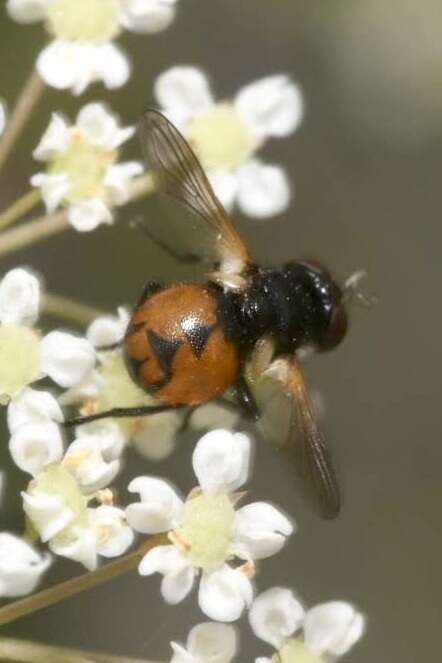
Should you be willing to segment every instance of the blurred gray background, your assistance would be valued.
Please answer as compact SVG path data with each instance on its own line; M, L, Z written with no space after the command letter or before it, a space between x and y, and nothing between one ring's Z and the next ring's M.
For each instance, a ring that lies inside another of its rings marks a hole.
M289 467L260 439L250 497L271 500L295 515L300 530L283 552L264 563L258 581L260 589L277 584L293 586L308 605L338 597L355 602L368 617L368 634L347 658L355 663L378 661L409 663L436 659L440 650L441 516L441 285L442 65L442 10L439 0L418 3L411 0L367 0L332 2L205 0L179 0L177 20L169 30L152 37L127 34L120 40L133 59L134 73L128 85L110 94L97 84L78 100L69 94L47 91L0 181L1 209L27 189L26 180L37 168L30 155L48 121L49 112L59 108L74 118L77 107L89 100L107 99L127 123L134 123L142 110L152 102L152 82L158 73L179 62L199 65L210 74L216 94L226 98L247 82L275 72L288 72L303 88L306 101L306 118L295 136L265 146L263 157L285 164L296 184L296 197L287 215L267 222L238 220L258 259L273 264L299 255L319 258L342 279L361 266L370 272L369 288L379 296L379 304L370 311L353 309L351 330L345 343L335 353L312 360L307 369L312 382L323 391L326 405L325 425L344 492L343 514L333 523L319 521L298 499ZM190 626L201 620L194 595L176 608L166 607L159 595L159 577L142 579L134 572L109 585L13 624L1 633L43 642L163 660L170 659L169 639L184 639ZM67 232L2 261L1 272L17 264L28 264L43 274L49 289L109 310L133 301L145 280L194 278L196 273L175 263L123 223L136 214L158 214L156 204L149 199L120 213L122 223L84 235ZM41 25L21 26L8 19L3 7L0 11L0 94L12 104L46 38ZM193 485L188 439L170 460L154 467L134 455L129 460L128 474L154 473L172 477L184 492ZM9 461L5 428L0 458L9 475L6 510L0 512L1 528L20 530L23 518L15 495L27 480ZM242 661L271 652L252 638L245 619L241 625ZM58 563L47 576L46 585L80 572L79 565ZM139 158L138 147L134 141L125 154Z

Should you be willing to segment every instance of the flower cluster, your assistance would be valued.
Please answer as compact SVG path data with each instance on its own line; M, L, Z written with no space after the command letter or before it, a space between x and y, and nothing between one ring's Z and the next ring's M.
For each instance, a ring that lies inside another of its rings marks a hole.
M75 94L80 94L94 81L102 81L109 89L121 87L128 80L130 73L129 58L112 42L124 28L139 33L153 33L163 30L172 22L175 12L176 0L91 0L7 0L7 10L12 18L22 23L29 23L44 20L48 30L54 39L40 54L37 60L37 69L40 75L47 84L59 89L69 89Z
M288 177L281 166L263 162L254 155L269 138L287 136L299 126L303 112L302 96L298 87L285 74L270 76L247 85L239 91L232 101L216 102L212 95L207 77L199 69L189 66L176 66L161 74L155 82L155 95L164 112L183 133L197 153L221 202L230 210L235 202L243 213L258 218L266 218L283 212L290 202L290 187Z
M31 179L31 185L39 187L48 212L53 212L60 204L68 208L68 218L71 225L79 231L91 231L101 224L113 222L112 206L122 204L128 201L130 184L134 176L142 173L142 165L138 162L132 161L117 163L119 147L134 134L134 127L120 128L116 117L101 103L91 103L83 107L78 113L75 124L70 126L60 114L54 113L47 129L33 153L34 158L47 163L46 172L35 174Z
M39 311L41 299L40 284L36 276L23 268L16 268L7 273L0 282L0 402L7 403L16 399L22 392L24 388L46 376L50 377L57 385L66 388L79 384L91 370L95 362L95 350L87 340L62 331L51 331L43 337L35 326Z
M255 573L255 561L271 556L281 549L286 539L293 531L293 525L285 515L268 503L258 502L235 508L242 495L236 492L248 479L251 453L250 440L245 434L232 434L224 430L215 430L202 437L196 446L193 455L193 468L200 485L191 491L185 501L166 481L150 477L138 477L129 484L129 491L140 494L140 502L129 505L126 510L127 520L136 531L149 534L167 531L171 544L155 548L145 555L139 566L140 575L150 575L159 571L163 576L161 590L165 601L174 604L185 598L193 586L197 573L201 573L198 598L201 609L208 616L219 621L235 621L252 601L253 587L251 580ZM231 564L236 558L243 563L239 566Z
M136 560L140 576L161 575L161 595L168 604L179 604L197 586L198 607L211 620L192 627L184 645L173 641L171 663L231 663L239 653L239 636L232 623L247 612L253 634L272 648L255 663L326 663L347 653L363 634L365 619L349 602L330 601L307 610L290 589L275 586L255 596L261 561L281 552L297 528L294 519L267 501L247 501L244 487L252 475L253 445L250 435L238 431L239 415L214 402L192 411L177 409L144 417L106 418L77 426L70 437L65 408L87 416L118 408L150 407L156 400L133 382L127 371L122 346L131 317L125 308L91 322L83 337L58 328L43 334L38 326L44 295L40 281L32 271L18 266L0 279L0 403L7 406L10 457L27 478L21 497L26 522L23 537L5 531L0 533L0 598L13 598L32 592L57 556L73 560L92 572L106 559L122 557L121 569ZM235 207L248 216L263 220L287 210L293 190L284 167L264 161L259 154L270 139L290 136L300 125L304 111L303 94L288 74L269 75L242 87L232 99L216 100L207 76L196 66L177 65L158 75L153 92L163 113L178 127L195 151L221 203L230 211ZM25 123L24 110L29 113L45 84L80 95L96 80L110 89L122 86L130 75L130 61L114 41L124 29L139 33L159 32L172 24L178 0L6 0L6 11L21 24L43 21L52 41L37 55L36 68L9 119L0 100L0 167L15 135ZM32 156L45 165L30 180L35 189L1 215L1 228L16 221L41 199L49 215L61 208L60 219L82 233L114 221L114 208L126 204L140 193L140 185L153 190L159 182L158 173L144 172L139 161L119 161L121 146L135 134L132 126L124 127L104 103L94 102L79 108L74 124L55 111ZM192 464L198 484L185 496L167 480L142 473L124 486L133 497L129 504L121 485L124 457L132 445L148 462L161 461L173 451L179 431L185 426L207 430L193 449ZM277 376L263 370L267 400ZM142 539L137 552L125 555L138 537ZM0 503L3 498L5 473L0 470ZM30 225L45 227L45 220Z

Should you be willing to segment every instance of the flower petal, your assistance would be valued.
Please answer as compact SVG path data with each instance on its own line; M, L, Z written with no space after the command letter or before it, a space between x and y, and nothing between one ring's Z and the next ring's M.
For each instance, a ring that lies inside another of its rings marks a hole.
M118 310L118 317L114 316L103 316L96 319L90 324L87 330L86 335L87 340L96 348L110 346L118 343L123 339L129 320L129 314L122 306Z
M30 593L35 589L43 574L47 569L50 564L52 558L47 554L43 555L37 552L30 544L16 536L6 532L0 533L0 597L12 598L24 595Z
M49 0L8 0L6 6L8 14L15 20L22 23L30 23L45 19L46 17Z
M94 530L97 541L97 553L107 558L115 557L125 553L134 541L134 534L131 528L127 525L124 512L122 509L107 505L102 505L94 509L88 509L88 518L89 526Z
M244 213L255 218L261 219L280 214L288 208L291 197L290 183L284 170L279 165L264 164L255 159L251 159L237 170L238 184L237 203Z
M9 271L3 278L0 283L0 322L3 324L23 324L32 325L38 318L40 303L40 284L38 278L28 271L21 268L16 268Z
M263 138L270 136L282 137L288 135L296 129L302 119L303 111L303 98L300 90L290 79L287 75L274 75L254 82L244 87L237 95L234 101L234 105L236 109L254 130L258 137Z
M163 480L152 477L139 477L130 482L128 488L129 492L139 493L141 502L128 505L126 509L126 516L130 525L136 530L143 533L151 534L168 531L178 526L183 507L183 502L173 487Z
M183 422L183 413L179 410L160 413L140 419L140 425L132 435L135 448L144 457L151 461L157 462L165 459L174 451L176 444L177 434L181 427Z
M130 186L133 178L139 175L143 172L143 167L140 162L130 161L111 166L107 170L102 182L106 188L111 204L120 205L128 201L130 193Z
M7 119L7 112L5 103L1 99L0 101L0 135L2 134L5 128Z
M94 198L71 205L69 209L68 218L71 225L79 232L88 232L93 230L102 224L112 224L113 220L113 216L111 211L107 205L99 198Z
M224 621L229 622L237 620L241 615L245 607L249 606L253 598L253 586L249 578L238 569L233 569L226 565L212 573L203 575L201 579L198 599L201 610L210 618L219 621Z
M75 516L74 512L70 508L66 506L64 498L58 495L53 495L43 494L33 495L22 491L23 505L23 509L32 522L39 534L42 541L46 542L60 532L72 522Z
M117 148L134 134L135 128L131 127L120 128L117 116L110 112L106 105L102 103L97 102L84 105L77 115L76 124L86 135L88 142L108 150L112 150Z
M54 174L49 175L44 173L37 173L31 177L30 182L32 186L41 188L41 194L47 210L51 214L59 206L70 187L70 180L68 174L64 173Z
M54 112L48 127L39 142L33 153L33 157L38 160L47 161L53 159L58 153L63 152L67 149L71 142L72 136L67 124L63 117L58 113Z
M196 573L196 570L189 564L178 571L166 574L163 579L161 585L161 592L164 599L168 604L174 605L180 602L188 595L192 588Z
M237 410L233 410L223 404L212 401L196 408L189 419L189 424L191 428L198 430L208 430L222 427L229 430L234 429L240 420L240 416Z
M81 489L84 494L90 494L102 489L109 485L117 475L120 468L120 464L119 460L112 460L108 462L103 458L101 446L102 440L101 436L88 435L86 434L73 441L69 446L63 459L63 465L76 480Z
M341 601L331 601L317 606L307 611L304 621L304 630L305 642L309 649L319 656L326 654L333 656L343 656L362 637L365 626L365 621L363 615L357 611L351 604Z
M169 26L173 20L175 15L175 8L176 0L126 0L123 7L123 15L121 21L124 27L135 32L154 33L163 30Z
M278 587L274 587L260 594L254 601L249 613L249 620L254 634L259 638L279 649L283 642L292 635L301 627L305 612L300 602L296 599L291 591L287 589Z
M125 55L112 43L107 43L99 45L72 42L57 39L43 49L37 59L36 67L40 75L47 84L58 89L71 89L74 94L79 95L86 89L91 82L101 79L108 88L118 88L127 81L130 71L129 63Z
M95 352L90 343L86 340L65 332L53 331L46 335L41 341L42 363L42 368L45 374L47 375L59 385L63 387L71 387L82 382L93 368L95 363Z
M48 465L61 460L63 453L63 441L59 428L54 422L42 420L30 423L24 424L18 428L12 436L9 443L9 449L13 460L18 467L23 471L35 476L41 472Z
M202 489L209 493L232 492L245 483L249 473L251 448L251 440L247 435L240 433L232 433L226 430L218 429L209 432L200 439L195 447L193 455L193 468Z
M293 533L294 527L290 520L280 511L267 502L256 502L245 506L236 511L236 529L234 543L234 548L237 555L246 559L255 560L268 557L279 551L283 546L287 537Z
M190 631L187 640L187 648L190 654L194 656L197 661L203 661L209 663L230 663L237 652L237 635L234 627L226 624L210 622L204 622L193 627Z
M227 210L232 210L234 202L238 189L238 179L234 173L227 171L212 171L209 175L209 180L217 197Z
M99 444L103 458L107 462L119 459L127 442L127 438L123 429L116 421L109 419L104 419L86 424L76 427L75 432L77 439L91 435L100 440Z
M115 89L120 87L125 84L129 77L130 73L130 64L128 58L120 49L111 42L102 45L98 48L95 57L95 73L94 80L102 80L105 85L108 89Z
M72 526L65 531L50 540L49 547L53 553L81 563L90 571L94 571L97 567L97 540L94 532L86 527Z
M205 111L213 104L213 100L207 77L203 72L195 67L189 66L176 66L169 69L158 76L154 85L154 93L158 102L164 109L180 116L181 121L185 121L197 113Z
M189 565L188 561L180 551L173 545L165 545L163 546L156 546L146 553L139 564L138 571L140 575L147 576L158 572L163 575L171 573L177 573Z

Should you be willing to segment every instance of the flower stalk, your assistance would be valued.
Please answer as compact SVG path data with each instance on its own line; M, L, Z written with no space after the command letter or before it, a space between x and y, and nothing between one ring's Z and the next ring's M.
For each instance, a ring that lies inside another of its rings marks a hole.
M41 195L39 189L33 189L22 196L9 206L4 212L0 214L0 231L11 225L22 217L39 203L41 199Z
M0 626L14 621L27 615L65 600L77 594L95 587L136 568L145 554L154 547L168 543L167 535L161 534L149 538L141 544L137 550L99 568L95 571L70 579L57 585L20 600L14 602L0 609Z
M14 145L24 128L27 122L32 116L32 112L39 100L46 86L35 69L34 69L25 83L23 88L12 112L9 117L5 131L0 139L0 171L6 161Z
M59 663L61 660L64 663L154 663L153 661L129 657L95 653L72 648L54 646L11 638L0 638L0 660L5 660L16 663Z
M57 294L49 293L45 293L42 304L43 312L48 315L62 319L71 322L83 325L88 325L95 319L106 314L101 310L81 303L66 297Z

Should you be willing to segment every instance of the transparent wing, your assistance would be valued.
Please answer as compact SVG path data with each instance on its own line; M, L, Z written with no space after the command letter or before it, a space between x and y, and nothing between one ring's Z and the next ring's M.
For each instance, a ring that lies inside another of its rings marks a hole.
M339 489L324 436L317 425L304 375L296 359L277 359L271 366L269 372L265 373L255 386L254 393L262 410L261 425L266 438L278 448L287 453L294 463L296 471L300 474L309 493L313 492L319 504L321 515L330 520L338 515L340 508L340 498Z
M170 121L158 111L152 109L145 112L139 121L139 136L148 166L152 169L161 190L176 199L204 220L214 232L214 241L218 246L218 255L220 259L236 265L239 273L250 260L247 249L227 212L216 197L199 161L187 141Z
M308 477L319 499L322 514L324 518L333 519L340 513L340 493L339 488L324 435L317 425L308 389L303 372L298 362L294 357L288 361L287 382L287 391L293 399L293 417L291 429L286 441L286 447L291 447L298 459L301 471Z

